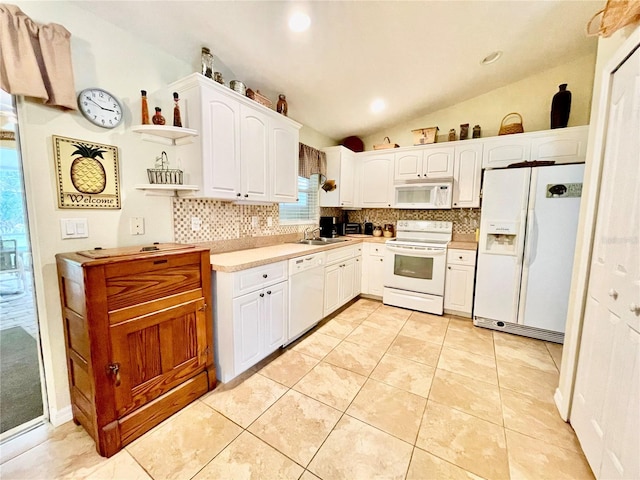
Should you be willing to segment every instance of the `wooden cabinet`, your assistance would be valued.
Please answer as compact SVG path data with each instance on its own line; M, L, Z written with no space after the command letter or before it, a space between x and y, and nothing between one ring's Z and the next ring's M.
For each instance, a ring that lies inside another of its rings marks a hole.
M589 126L580 126L553 130L501 136L484 140L483 163L482 168L503 168L515 163L538 160L539 161L553 161L557 164L566 163L579 163L585 161Z
M480 198L482 167L482 155L483 147L482 143L469 143L468 145L455 146L454 171L454 175L452 208L478 208L480 205Z
M63 315L70 391L74 421L84 427L95 441L99 454L108 457L207 391L216 387L211 309L209 249L166 244L156 246L154 251L144 252L138 247L109 250L100 250L56 255Z
M219 347L216 368L219 380L226 383L270 354L284 344L288 313L288 280L287 262L282 261L235 272L214 272L213 293L216 322L214 323L216 343Z
M352 151L342 146L336 146L323 149L327 157L327 179L336 181L336 189L332 191L326 192L322 189L319 193L319 198L320 206L325 207L351 207L355 206L355 164L354 155Z
M358 295L360 291L355 289L360 286L361 282L356 276L357 272L361 272L361 268L357 264L361 263L360 252L361 246L356 247L350 246L331 250L327 252L327 265L325 268L325 290L323 316L328 315Z
M364 243L363 256L363 272L362 293L379 297L382 297L384 285L384 257L385 247L383 243Z
M444 312L470 318L472 317L475 273L476 251L469 250L449 249L447 253L447 268L445 281L444 304Z
M359 172L361 180L359 190L359 201L357 206L364 208L388 208L392 206L393 200L393 187L394 153L379 153L377 154L364 156L360 159Z
M204 197L245 202L295 202L297 198L298 150L298 132L301 125L199 74L195 73L172 84L171 89L179 92L184 106L184 121L187 126L200 132L200 141L189 145L180 146L179 155L185 171L190 176L185 181L199 186Z
M421 147L412 150L396 153L394 157L394 180L399 181L428 179L449 178L453 176L454 164L454 149L451 147Z

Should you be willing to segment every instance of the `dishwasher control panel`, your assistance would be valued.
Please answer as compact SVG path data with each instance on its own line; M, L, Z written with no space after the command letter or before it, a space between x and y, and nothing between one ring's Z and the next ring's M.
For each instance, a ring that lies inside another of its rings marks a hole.
M324 266L326 262L326 256L325 252L316 253L307 255L290 259L289 262L289 275L295 275L295 274L312 268Z

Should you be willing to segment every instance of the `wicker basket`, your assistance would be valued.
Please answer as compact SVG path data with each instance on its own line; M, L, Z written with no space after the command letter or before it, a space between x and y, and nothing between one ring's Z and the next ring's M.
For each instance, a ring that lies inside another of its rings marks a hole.
M268 108L272 108L273 102L259 92L261 91L258 90L254 92L253 90L249 89L247 89L246 94L247 97Z
M513 112L506 115L502 120L499 131L499 135L504 135L522 133L524 132L522 121L523 121L522 117L518 112ZM519 117L520 121L516 123L505 124L505 120L512 115L515 115Z
M183 171L176 169L147 169L149 182L151 184L162 184L183 185Z
M385 143L374 145L374 150L378 150L394 148L398 148L399 146L400 145L394 143L392 144L389 138L390 137L384 137L384 138L383 142L387 141Z
M606 7L595 13L587 24L586 29L587 36L596 36L609 37L618 30L628 25L640 23L640 0L629 1L607 0ZM601 15L597 31L593 30L594 21Z

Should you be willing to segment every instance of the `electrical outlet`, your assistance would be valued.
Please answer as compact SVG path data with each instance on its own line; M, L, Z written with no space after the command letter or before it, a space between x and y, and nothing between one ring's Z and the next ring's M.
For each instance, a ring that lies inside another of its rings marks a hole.
M144 218L142 217L131 217L130 220L130 234L133 235L143 235L144 233Z
M268 218L267 216L267 225L268 227L272 227L273 225L273 217L269 216Z
M199 217L193 216L191 218L191 227L192 231L196 232L201 230L201 220Z
M252 216L251 218L251 222L252 228L257 228L258 226L258 217L256 216Z

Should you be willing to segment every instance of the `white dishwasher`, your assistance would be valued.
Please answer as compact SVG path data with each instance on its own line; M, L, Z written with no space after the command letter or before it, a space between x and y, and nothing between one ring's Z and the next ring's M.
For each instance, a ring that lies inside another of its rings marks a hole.
M301 257L297 257L289 260L289 310L286 345L291 342L314 326L322 319L323 313L324 291L324 268L326 261L326 252L319 252Z

